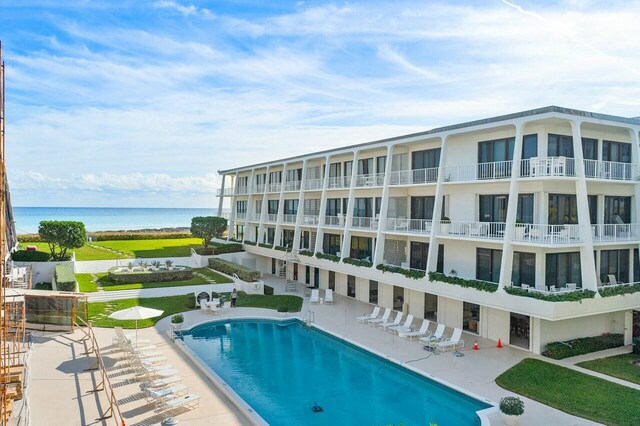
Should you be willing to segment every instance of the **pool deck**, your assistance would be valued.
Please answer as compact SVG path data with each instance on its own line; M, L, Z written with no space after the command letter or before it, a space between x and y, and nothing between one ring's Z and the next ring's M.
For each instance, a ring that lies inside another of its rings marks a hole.
M371 305L341 296L336 296L334 305L309 305L309 299L305 297L302 311L288 317L303 317L310 308L314 312L316 325L395 359L462 389L496 402L502 397L512 394L495 385L494 378L526 357L537 357L529 352L510 347L497 349L492 341L477 338L480 349L476 351L471 350L477 337L464 332L465 347L462 351L464 357L456 357L452 353L434 354L423 350L422 345L402 339L381 330L357 322L356 317L370 312ZM27 393L31 425L116 425L113 418L102 421L95 421L108 405L103 391L97 395L88 393L97 383L98 373L82 371L93 362L93 357L82 354L86 349L80 331L73 334L38 334L35 338L30 362L31 376ZM190 392L200 396L199 407L177 415L181 425L246 425L251 423L168 338L169 318L164 318L153 328L139 330L139 336L155 343L182 377ZM114 334L113 329L96 329L96 337L109 367L109 378L115 389L117 399L127 426L157 425L165 417L155 415L152 406L146 404L133 373L120 358L121 352L112 346L111 339ZM592 425L596 423L569 415L524 397L525 413L520 424L525 426L542 424L571 425ZM207 315L197 311L185 312L185 329L202 322L225 318L244 317L282 317L272 310L249 308L235 308L216 316ZM266 279L281 294L283 285L275 278ZM502 425L501 417L497 415L491 417L491 425Z

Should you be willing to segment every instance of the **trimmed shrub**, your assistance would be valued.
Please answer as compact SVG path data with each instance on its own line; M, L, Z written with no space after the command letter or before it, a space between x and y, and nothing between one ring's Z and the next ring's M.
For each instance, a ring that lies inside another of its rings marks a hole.
M307 250L301 250L300 249L299 254L303 256L311 257L315 254L311 251Z
M372 262L363 259L345 258L344 258L342 263L349 264L359 267L372 267Z
M289 310L288 306L284 305L281 305L277 307L277 312L282 313L287 313Z
M216 258L211 258L207 261L209 262L209 267L220 272L230 275L237 274L239 278L243 280L248 282L255 281L260 277L260 272L256 270L231 262L222 259Z
M156 282L183 281L193 279L193 272L191 268L187 268L183 270L143 271L135 271L115 272L119 267L114 267L109 270L108 275L108 280L115 284L126 284L137 283Z
M315 256L317 257L315 258L329 260L336 263L340 261L340 257L335 255L320 253L322 252L316 252Z
M640 337L634 337L632 341L632 350L634 354L640 354Z
M631 294L640 291L640 284L634 284L627 286L619 286L607 288L607 287L598 290L602 297L609 297L618 295Z
M243 243L245 244L254 246L258 244L254 241L246 240L245 239Z
M186 304L185 302L185 307L188 309L195 309L196 307L196 298L195 294L188 294L187 297Z
M133 231L131 232L124 231L120 232L99 232L91 233L90 235L93 241L131 240L139 240L162 239L174 239L193 238L193 235L189 231L179 232L137 232ZM30 241L36 241L35 239Z
M430 281L436 281L443 282L468 288L472 288L481 291L492 292L496 292L498 288L498 285L490 282L480 280L468 279L457 277L451 277L439 272L429 272L428 276Z
M225 244L215 243L214 242L213 247L214 254L221 254L241 252L244 251L243 247L241 243L229 243Z
M595 297L595 292L590 290L575 291L571 292L556 294L543 294L538 292L525 290L519 287L505 287L505 291L509 294L519 296L528 297L551 302L562 302L581 301L583 299L589 299Z
M291 248L284 246L275 246L274 249L280 251L291 252L292 250Z
M60 264L56 265L54 273L57 287L58 291L75 291L76 286L76 282L75 277L72 266L69 264Z
M176 314L171 317L171 323L174 324L182 324L184 321L184 315L182 314Z
M273 295L274 293L274 288L270 286L266 285L264 285L264 295Z
M52 283L48 282L39 282L34 285L34 289L39 290L52 290Z
M424 271L408 269L397 266L393 266L381 264L379 264L376 268L384 273L385 272L398 273L403 275L409 278L416 279L420 279L426 277L426 272Z
M520 398L516 397L505 397L500 399L499 405L500 411L505 414L511 416L521 416L524 412L524 402Z
M42 239L39 234L35 233L36 234L23 234L17 235L17 238L18 242L22 243L37 242L45 242Z
M12 253L11 257L13 261L20 262L46 262L50 260L52 254L40 251L35 251L19 250Z
M40 221L38 232L43 241L47 243L51 252L52 259L59 260L66 258L67 249L81 248L87 239L86 229L83 222L75 221Z
M263 248L273 249L271 248L273 248L273 244L265 243L260 243L257 245Z
M202 243L205 248L209 246L213 238L221 238L227 227L227 219L216 216L198 216L192 218L190 231L192 235L202 239Z
M619 347L624 345L624 338L623 334L604 334L600 336L581 338L565 341L548 343L542 355L557 360L599 351L612 348Z

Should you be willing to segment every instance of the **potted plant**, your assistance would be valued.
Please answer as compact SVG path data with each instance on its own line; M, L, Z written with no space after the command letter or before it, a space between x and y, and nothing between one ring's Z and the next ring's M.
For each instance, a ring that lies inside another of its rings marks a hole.
M526 229L526 225L523 221L518 219L517 221L516 219L515 234L514 233L515 238L513 238L520 241L524 240L525 231Z
M180 329L182 326L184 322L184 318L183 314L176 314L171 317L171 322L175 330L176 329Z
M151 264L153 268L153 270L158 271L160 267L161 264L160 261L156 261L158 260L154 261Z
M127 265L127 267L130 272L132 271L134 266L133 262L129 262Z
M440 230L442 234L448 234L449 232L450 222L451 222L449 218L445 216L445 217L442 218L440 222Z
M511 396L509 397L505 397L500 400L499 407L503 417L504 423L509 426L513 426L517 425L521 417L524 412L524 402L520 398Z
M277 307L277 311L282 317L286 317L287 313L288 313L289 309L288 307L284 305L281 305Z
M173 270L173 261L171 260L166 260L165 263L168 270Z

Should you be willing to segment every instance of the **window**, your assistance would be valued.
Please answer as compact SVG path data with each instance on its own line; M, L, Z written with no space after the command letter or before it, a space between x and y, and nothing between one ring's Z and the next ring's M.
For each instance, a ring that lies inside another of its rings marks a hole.
M318 288L319 286L320 280L319 275L320 277L319 270L320 272L319 268L315 267L314 268L314 287Z
M597 198L599 198L595 195L588 195L589 214L590 218L590 223L592 224L596 224L597 222L598 217L597 212Z
M293 247L294 234L294 230L288 229L284 229L282 232L282 246L289 247L289 248Z
M600 280L604 283L608 282L608 275L613 275L619 283L629 283L629 249L626 250L605 250L601 251L600 272Z
M435 201L435 196L424 196L422 197L411 197L411 219L418 219L431 220L433 216L434 205Z
M326 214L326 216L338 216L341 212L341 199L339 198L335 198L331 199L327 199Z
M549 194L548 219L548 224L551 225L577 224L578 222L576 199L576 195L560 194Z
M276 264L277 260L274 258L272 258L271 261L271 271L272 275L275 275L276 273Z
M236 231L235 236L236 234L236 239L243 240L244 240L244 225L236 225Z
M439 167L441 149L439 148L412 152L412 162L413 178L412 182L414 183L437 182L437 169ZM436 170L431 170L425 171L425 169L436 169Z
M308 250L312 249L310 247L310 232L308 231L302 231L300 241L300 249Z
M468 332L477 333L479 332L480 307L479 305L467 302L463 302L463 330Z
M297 263L294 263L293 266L293 280L296 281L298 280L298 271L299 267Z
M274 242L275 232L275 228L271 227L267 227L267 243L269 244L273 244Z
M479 218L480 222L505 222L506 218L508 201L508 195L479 195L479 207L480 211Z
M438 296L433 294L425 293L424 298L424 319L426 319L437 322L438 298Z
M626 224L630 223L631 203L631 197L611 196L605 196L604 201L604 224L620 224L624 223Z
M386 156L380 156L376 158L376 173L381 174L385 173L386 171Z
M564 286L568 283L576 283L578 287L582 287L581 276L581 265L579 252L569 252L565 253L554 253L546 254L546 271L545 275L546 279L546 285L559 287Z
M603 153L602 157L603 161L608 161L626 163L631 163L631 144L627 143L603 140Z
M242 177L238 177L237 183L236 187L240 188L242 187L246 187L248 183L248 177L246 176Z
M574 157L573 145L573 141L572 136L549 134L548 137L548 146L547 155L550 157L558 157L562 156L572 158Z
M582 138L582 142L583 158L587 160L597 160L597 150L598 140L589 138Z
M640 257L639 248L638 250L637 248L633 250L634 254L634 275L633 282L636 283L640 282Z
M335 292L336 286L336 275L335 271L330 271L332 270L328 271L328 288Z
M355 276L349 275L347 277L347 296L350 297L355 298L356 296L356 280Z
M236 213L238 214L242 214L247 212L247 201L236 201Z
M410 248L410 268L413 269L426 270L428 257L429 243L411 241ZM436 271L443 273L444 249L444 244L439 244L438 249Z
M523 137L522 158L524 159L528 159L533 157L537 157L537 150L538 134L532 134L530 135L526 135Z
M268 214L278 214L279 200L268 200Z
M302 180L302 168L298 168L298 169L287 170L287 182L291 182L298 181Z
M342 174L346 177L348 177L352 175L353 167L353 161L347 161L345 162L344 163L344 174Z
M523 223L533 223L534 217L534 194L520 194L518 197L518 201L517 214L516 219Z
M399 311L401 311L403 307L404 301L404 288L399 286L393 286L393 309Z
M374 160L373 158L369 158L367 159L362 159L358 160L358 175L366 175L373 174L374 172Z
M334 234L326 233L323 237L323 254L337 255L341 250L341 236L338 234Z
M478 144L478 163L485 163L494 162L509 161L513 159L513 153L515 138L506 138L480 142Z
M298 204L299 200L295 199L287 199L285 200L284 201L284 214L289 215L293 215L297 214Z
M310 283L310 276L311 274L310 267L311 266L307 265L305 267L305 282L308 286Z
M337 162L339 163L331 163L329 169L329 177L340 177L341 175L341 163Z
M477 279L495 283L499 282L501 264L502 250L489 249L481 248L477 248L476 263L476 277Z
M535 253L517 252L516 250L513 254L512 276L511 279L514 286L521 286L521 284L526 284L530 286L535 286Z
M369 283L369 303L374 304L378 304L378 288L379 286L378 281L370 280Z
M361 237L351 236L351 246L350 257L354 259L368 260L371 261L372 253L372 238L365 237Z
M354 203L354 209L353 211L354 217L373 217L373 198L355 198Z
M266 182L266 174L258 174L255 176L256 182L256 186L259 187L262 185L264 185Z
M274 184L281 183L282 179L282 171L277 171L279 172L270 172L269 175L269 182L270 184Z

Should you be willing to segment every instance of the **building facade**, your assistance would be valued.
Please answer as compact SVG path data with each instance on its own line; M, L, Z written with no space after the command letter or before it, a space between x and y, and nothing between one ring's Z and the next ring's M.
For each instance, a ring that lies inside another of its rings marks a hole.
M319 287L334 289L338 294L406 312L537 353L552 341L611 333L624 333L626 345L631 342L635 310L640 309L640 293L634 283L640 282L640 153L638 144L640 120L552 107L455 125L424 132L221 171L220 205L230 199L230 238L241 240L261 271Z

